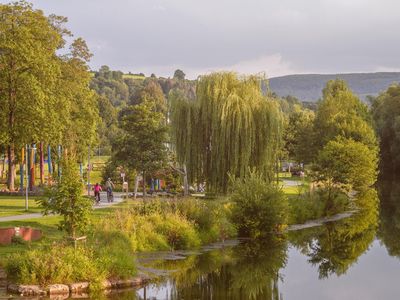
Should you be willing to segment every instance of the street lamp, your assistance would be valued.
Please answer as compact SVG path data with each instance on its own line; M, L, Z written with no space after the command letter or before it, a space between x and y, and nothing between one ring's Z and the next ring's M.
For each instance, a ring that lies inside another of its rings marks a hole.
M29 150L36 150L36 148L35 146L31 147L30 145L26 145L25 157L26 171L26 186L25 205L25 209L27 212L29 208L28 195L29 184L28 169L28 160Z

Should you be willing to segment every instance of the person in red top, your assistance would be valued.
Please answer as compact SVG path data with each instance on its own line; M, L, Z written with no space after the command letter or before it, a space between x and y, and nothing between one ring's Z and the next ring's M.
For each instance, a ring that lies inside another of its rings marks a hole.
M96 204L99 204L100 202L100 191L102 191L102 188L101 187L97 182L94 187L94 193L96 201Z

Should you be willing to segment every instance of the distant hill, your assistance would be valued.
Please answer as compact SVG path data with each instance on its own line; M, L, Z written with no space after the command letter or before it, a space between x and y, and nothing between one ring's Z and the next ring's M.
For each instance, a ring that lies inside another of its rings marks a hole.
M359 73L337 74L308 74L290 75L279 77L270 78L269 82L271 90L282 97L289 95L294 96L303 101L309 101L316 102L322 95L322 90L326 84L326 82L332 79L340 78L346 81L353 92L357 94L361 99L365 100L366 96L371 95L375 96L389 87L393 83L400 83L400 72L380 72L378 73Z

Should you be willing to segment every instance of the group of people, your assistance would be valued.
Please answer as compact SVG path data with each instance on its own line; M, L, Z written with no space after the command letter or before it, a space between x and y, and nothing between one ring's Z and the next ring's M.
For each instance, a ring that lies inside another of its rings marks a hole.
M108 203L113 202L113 191L114 185L110 178L108 178L105 185L106 190L107 194L107 201L110 202ZM100 202L100 193L102 190L102 188L100 184L98 183L97 182L93 188L96 204L99 204Z

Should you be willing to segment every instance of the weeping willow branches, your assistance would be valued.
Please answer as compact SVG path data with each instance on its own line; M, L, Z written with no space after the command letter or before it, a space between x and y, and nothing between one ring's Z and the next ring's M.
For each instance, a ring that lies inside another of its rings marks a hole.
M187 100L180 92L174 92L170 94L171 108L170 116L173 140L178 160L182 164L187 166L189 182L206 182L208 190L216 192L226 192L228 183L228 173L236 177L244 177L249 169L257 170L267 178L271 178L273 167L280 142L282 122L282 117L276 102L263 96L260 89L261 78L254 76L240 78L234 73L213 73L199 79L196 92L197 96L195 101Z

